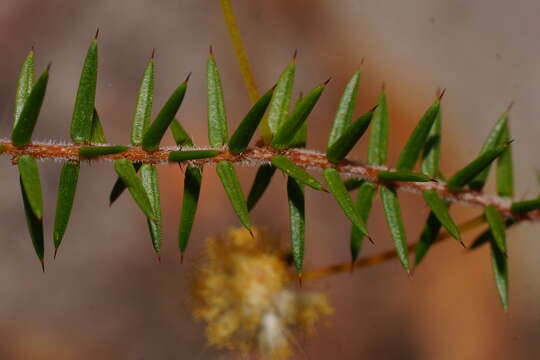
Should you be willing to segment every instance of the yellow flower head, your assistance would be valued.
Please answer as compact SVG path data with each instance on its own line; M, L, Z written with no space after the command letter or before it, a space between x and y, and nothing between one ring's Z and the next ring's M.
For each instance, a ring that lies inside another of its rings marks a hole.
M208 239L205 260L197 272L194 283L194 295L195 299L194 316L207 323L206 333L210 344L240 351L244 353L255 353L266 359L282 359L291 354L292 331L310 331L321 316L330 314L332 310L324 294L301 292L290 285L290 277L283 252L275 238L265 236L255 228L253 237L245 228L229 230L228 236Z

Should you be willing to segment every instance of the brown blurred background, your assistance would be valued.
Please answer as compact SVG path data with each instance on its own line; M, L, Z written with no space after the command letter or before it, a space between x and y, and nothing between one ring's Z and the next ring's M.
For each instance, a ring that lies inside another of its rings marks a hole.
M412 1L237 0L233 3L260 88L269 88L296 48L299 52L296 91L308 89L332 75L332 82L310 120L309 147L323 149L342 87L364 57L365 61L358 112L371 107L383 80L387 83L391 116L391 164L417 121L440 87L448 89L444 100L443 171L449 175L477 153L487 131L512 99L517 103L512 114L518 197L536 195L537 189L533 169L540 167L538 155L540 72L540 3L531 0L517 1L416 0ZM52 262L51 232L60 164L46 161L41 167L46 208L47 272L42 275L26 229L15 170L6 157L0 163L2 176L0 216L0 359L213 359L234 357L207 347L202 326L190 317L189 284L205 238L238 224L212 168L205 172L201 202L185 264L180 266L176 243L182 179L177 166L160 167L164 221L163 264L156 264L142 215L127 195L109 209L108 194L115 177L110 163L95 163L83 166L72 218L58 258ZM0 6L0 132L6 138L10 132L17 73L27 50L35 43L38 72L51 60L54 64L43 111L34 138L66 140L83 55L96 27L100 28L100 68L97 104L111 143L127 143L136 92L144 66L153 48L157 49L156 109L189 71L193 71L190 89L178 116L199 144L206 144L204 69L209 44L213 45L222 74L231 129L250 106L228 39L218 1L150 0L83 1L79 0L2 0ZM468 255L452 241L435 248L411 279L396 262L310 283L306 287L325 291L331 298L337 312L310 337L300 336L298 359L507 359L533 359L540 350L540 291L537 225L524 224L510 233L511 305L509 313L503 313L497 298L487 248ZM329 196L308 192L307 268L348 260L349 224ZM273 230L286 239L288 222L283 178L276 175L270 190L252 214L256 224ZM403 210L410 241L416 240L428 210L418 197L403 193ZM375 205L369 226L377 245L366 244L363 255L374 254L392 246L379 203ZM479 211L456 205L455 218L464 220ZM253 179L254 169L239 170L246 192ZM352 156L365 159L365 140Z

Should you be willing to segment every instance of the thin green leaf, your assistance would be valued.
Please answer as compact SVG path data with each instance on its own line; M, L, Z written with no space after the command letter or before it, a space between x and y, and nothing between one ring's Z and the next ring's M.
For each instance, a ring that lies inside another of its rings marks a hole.
M178 239L179 247L182 255L185 252L192 229L198 204L201 186L202 176L202 169L188 165L185 172L183 197L182 202L182 209L179 227Z
M118 145L112 146L81 146L79 149L79 155L86 158L92 158L109 155L122 153L128 149L128 146Z
M16 126L25 103L29 96L32 89L35 73L34 57L34 53L33 48L28 54L23 63L19 74L17 87L15 99L14 120L14 127Z
M82 70L71 123L70 132L71 139L75 144L80 143L89 142L91 138L92 122L94 110L96 90L98 66L98 54L97 39L93 39L88 49L84 62Z
M49 66L40 76L31 90L20 113L18 120L14 125L11 136L12 141L15 146L23 146L28 145L31 141L32 134L37 121L46 92L49 75Z
M505 233L506 231L505 226L505 222L497 208L491 205L489 205L484 208L484 213L495 243L501 253L506 254L506 237Z
M94 144L103 144L107 142L101 122L97 110L94 108L93 116L92 121L92 126L91 133L90 142Z
M244 118L230 139L228 144L229 146L229 150L234 154L242 153L247 147L257 128L263 117L272 97L273 89L271 89L264 94L253 106Z
M411 171L414 167L425 145L427 138L440 110L440 100L438 97L433 104L427 110L413 131L407 143L403 149L397 162L396 169L402 171Z
M29 203L34 214L38 219L42 219L43 206L42 193L41 188L39 171L36 159L29 155L21 155L17 160L21 180Z
M373 111L370 111L360 117L346 128L341 136L334 140L333 145L327 147L327 157L329 161L336 163L342 161L348 154L366 131L372 119Z
M406 233L404 228L398 197L395 189L385 186L381 186L380 189L381 198L385 215L398 257L403 267L409 272L408 250Z
M360 79L360 71L356 71L353 75L346 86L342 95L333 124L327 145L327 153L339 138L346 133L346 129L350 125L355 107L357 98Z
M508 117L508 111L505 111L498 120L490 132L487 138L484 143L479 155L483 154L490 150L494 150L505 143L500 142L504 132L507 127ZM486 182L490 170L490 166L487 166L484 170L477 175L473 180L468 183L469 187L476 190L481 190L484 186Z
M301 184L306 185L316 190L322 190L323 188L320 182L307 172L285 156L281 155L275 155L271 160L272 165L282 171L286 174L294 179Z
M233 208L235 211L242 225L248 229L252 228L250 219L246 201L239 182L235 169L231 163L224 161L220 161L217 165L217 172Z
M133 199L148 219L155 220L153 209L145 189L140 178L137 175L133 164L130 160L124 159L117 159L114 164L115 170L117 174L122 180L131 194Z
M291 232L291 245L293 258L295 266L296 272L301 276L303 269L304 250L305 242L305 203L304 199L303 186L292 177L288 177L287 184L287 190L289 210L289 217Z
M175 118L171 124L170 127L173 137L175 141L176 145L181 147L184 146L192 147L194 145L192 139L177 119Z
M169 153L168 160L178 162L187 161L197 159L211 158L216 156L220 154L220 151L212 150L184 150L180 151L174 151Z
M439 165L440 159L441 137L441 117L442 117L440 109L437 113L436 117L424 146L423 150L421 167L423 173L433 178L439 177L440 173Z
M307 122L304 122L300 128L296 133L291 141L289 145L292 148L305 148L305 147L307 143ZM301 92L300 95L297 100L295 104L294 109L296 109L301 103L302 98L303 100L303 96Z
M271 134L275 135L279 128L286 119L288 114L292 93L292 89L294 84L295 70L295 59L293 59L287 66L281 74L276 85L268 110L268 115L266 119L266 123L269 129ZM265 139L266 143L270 142L270 139Z
M358 213L366 224L372 207L373 199L377 189L376 185L366 181L362 183L359 189L355 205ZM357 259L362 247L363 240L365 236L357 227L353 225L351 230L350 247L351 253L351 257L353 262Z
M401 181L408 182L425 182L430 181L433 179L426 175L419 173L410 172L404 171L392 171L380 170L377 174L378 179L385 182Z
M154 121L145 133L142 140L142 148L147 151L154 151L158 149L162 138L169 127L181 105L186 92L188 79L178 86L178 87L169 98L162 108Z
M356 178L350 178L344 181L345 188L346 186L347 191L353 191L361 187L366 181L362 179Z
M139 89L136 103L131 135L131 144L139 147L142 143L144 134L145 134L151 121L151 115L153 102L154 82L155 74L154 57L154 53L149 60L143 75Z
M540 209L540 197L535 199L515 202L512 203L511 207L511 211L515 213L525 213L536 210Z
M502 252L500 250L493 240L490 242L491 246L491 251L492 267L496 284L497 289L502 306L503 304L504 311L508 311L509 299L509 295L508 272L508 268L507 259L506 255Z
M420 239L418 243L415 248L415 268L419 265L424 258L428 251L431 247L437 240L438 235L441 228L441 223L433 211L432 210L429 214L425 225L420 236Z
M327 168L322 171L330 192L336 200L346 216L358 229L362 233L366 236L368 236L368 232L365 223L356 208L345 186L342 181L340 174L335 168Z
M55 218L53 235L53 239L55 250L55 255L61 243L67 227L71 213L75 196L80 167L80 163L77 161L68 161L63 166L61 171L57 196L57 200Z
M228 133L227 120L221 83L218 69L214 57L210 54L207 64L207 82L208 104L208 134L210 146L215 147L221 147L227 143L228 137Z
M469 247L470 248L467 249L472 250L476 249L492 240L493 236L490 228L488 228L475 239ZM506 219L505 222L505 228L507 229L511 227L516 224L515 220L511 219Z
M109 206L113 206L112 205L120 196L124 191L126 189L126 185L124 183L121 178L117 178L117 179L114 184L110 194L109 197ZM137 173L142 165L142 163L134 163L134 168L136 172Z
M511 143L503 152L499 158L498 158L496 170L496 182L497 192L499 196L508 197L512 197L514 193L514 184L513 165ZM501 136L500 142L501 144L508 143L510 139L509 127L507 123Z
M140 173L142 184L145 190L153 210L153 219L147 219L149 230L151 236L152 244L155 253L159 255L161 249L162 235L161 206L160 208L160 197L157 168L151 164L143 164L140 169Z
M381 165L386 164L388 151L388 135L389 119L386 96L383 89L379 96L377 106L373 112L368 150L368 164Z
M269 165L262 165L258 169L254 180L247 198L247 202L248 210L251 211L262 196L266 190L277 168Z
M479 174L485 169L496 159L503 153L507 146L501 146L495 149L488 150L480 155L474 160L466 166L460 170L448 180L447 185L449 189L455 191L459 190L463 187L468 184Z
M300 101L293 111L281 125L276 132L273 139L272 144L273 148L282 149L289 147L296 134L301 128L317 102L325 88L326 83L316 87L312 90L304 97Z
M21 178L20 179L20 183L21 191L23 199L23 203L27 224L27 225L35 252L39 259L41 263L42 268L44 271L44 245L43 226L43 222L42 218L36 216L33 210Z
M424 199L435 215L439 221L453 238L461 242L461 238L458 226L455 223L449 213L448 208L448 203L439 196L435 190L428 190L423 192Z

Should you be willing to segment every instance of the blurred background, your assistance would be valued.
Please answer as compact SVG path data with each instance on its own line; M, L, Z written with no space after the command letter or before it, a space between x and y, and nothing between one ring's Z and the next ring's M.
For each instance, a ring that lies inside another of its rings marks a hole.
M383 81L387 83L390 111L391 164L439 87L448 89L443 102L443 172L449 175L475 156L488 130L511 101L516 101L511 117L517 178L517 198L535 196L538 190L533 170L540 167L538 154L540 73L540 3L536 1L466 0L361 1L287 0L235 0L233 4L260 90L270 88L296 48L299 53L295 94L331 77L332 81L310 119L309 148L323 149L341 91L364 57L365 63L357 114L372 106ZM47 273L41 273L25 224L16 170L5 156L0 163L2 176L0 216L0 359L218 359L235 357L206 346L203 326L191 318L190 284L206 238L238 224L213 169L205 171L202 197L185 263L180 265L176 242L183 178L177 166L160 166L164 227L163 264L156 263L143 216L127 195L109 209L108 195L115 178L111 163L84 164L70 225L56 261L52 260L52 226L60 164L52 162L41 163L44 194ZM204 75L208 46L212 44L220 67L231 130L250 107L217 1L149 0L84 1L80 0L2 0L0 7L0 135L6 138L10 132L17 75L28 49L35 44L38 73L52 60L53 65L49 89L34 139L66 140L83 56L96 28L100 27L100 67L97 105L110 143L128 143L136 93L145 64L154 47L157 53L155 109L159 109L174 87L193 70L190 88L178 116L198 144L207 144ZM468 254L453 241L436 246L410 279L396 261L379 266L308 283L305 287L327 293L337 311L310 337L298 336L298 359L459 359L533 359L540 350L540 279L538 225L524 223L509 234L510 311L505 314L498 302L487 248ZM349 223L329 196L307 191L307 269L349 260ZM284 177L276 176L269 191L253 212L254 222L288 239L288 224ZM400 194L409 241L416 241L428 211L419 197ZM368 224L377 246L366 244L361 256L369 256L392 247L380 206L377 202ZM459 222L478 214L478 210L455 205L453 213ZM255 170L242 168L239 173L246 193L250 187ZM365 139L351 156L365 160ZM168 134L165 143L173 144Z

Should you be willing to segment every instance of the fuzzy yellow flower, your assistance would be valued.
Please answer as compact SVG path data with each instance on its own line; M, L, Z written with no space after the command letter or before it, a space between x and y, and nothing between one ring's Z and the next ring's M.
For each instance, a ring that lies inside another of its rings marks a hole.
M325 295L300 291L292 286L284 254L275 238L263 236L260 231L255 229L253 238L246 229L233 229L224 237L210 238L207 243L206 256L194 279L194 316L206 322L206 333L210 344L239 351L246 354L254 353L265 359L283 359L292 354L291 342L294 331L310 331L322 316L330 314L332 310Z

